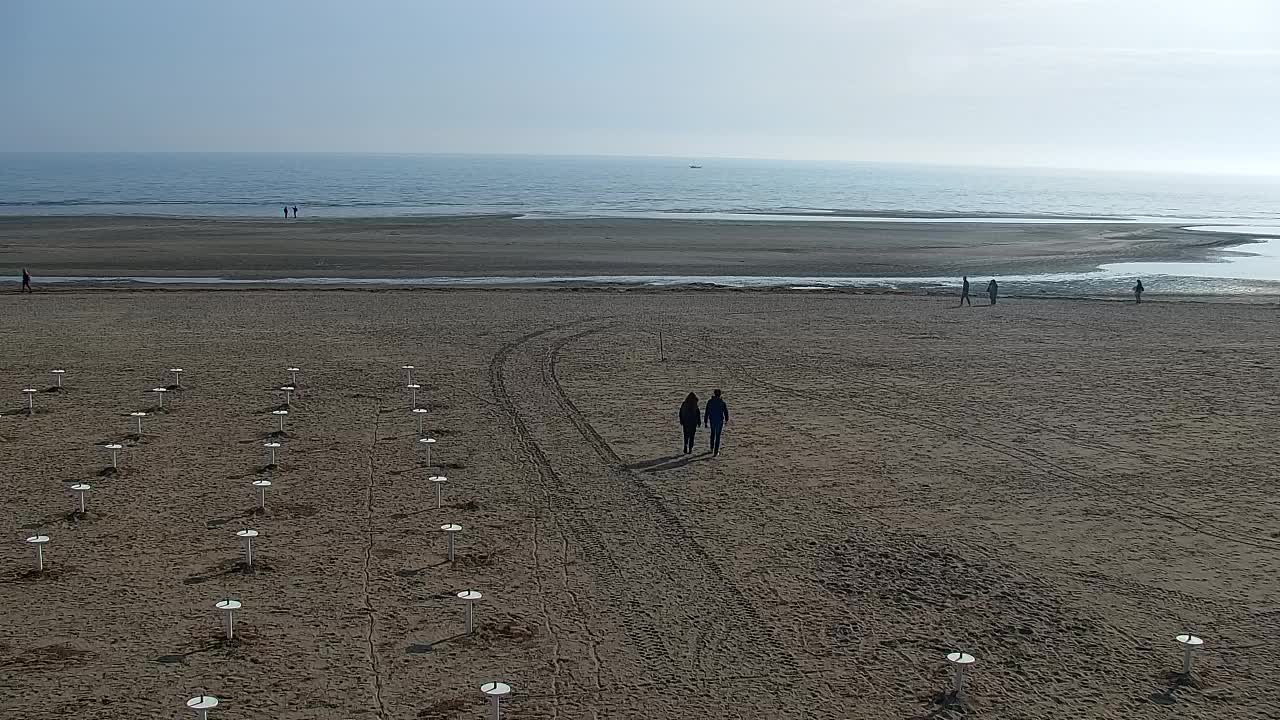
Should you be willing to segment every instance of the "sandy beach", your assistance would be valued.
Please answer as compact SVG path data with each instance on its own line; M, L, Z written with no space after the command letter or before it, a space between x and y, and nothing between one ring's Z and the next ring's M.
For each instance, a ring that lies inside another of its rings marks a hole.
M257 220L87 216L83 217L0 217L0 264L14 268L29 267L35 276L140 276L254 278L311 277L390 278L437 276L725 275L786 276L943 276L1090 271L1103 262L1202 260L1214 248L1257 240L1247 236L1189 231L1166 225L1089 223L1085 224L698 221L625 219L565 220L497 217L324 220Z
M1012 300L991 308L953 309L951 299L792 293L539 291L72 291L0 298L8 400L0 406L7 489L0 504L8 541L0 545L0 716L37 719L182 717L185 698L205 691L224 699L220 718L474 719L486 711L479 684L498 678L516 688L504 707L512 718L1274 718L1280 625L1280 538L1271 447L1280 432L1274 307L1256 305ZM171 255L93 250L113 271L191 271L238 248L264 247L254 267L288 262L286 232L304 233L336 253L317 225L301 223L267 241L230 239L177 268ZM678 403L690 389L705 397L723 387L733 415L721 457L679 455ZM302 367L276 470L263 466L289 364ZM430 468L419 446L402 364L416 364L428 431L438 439ZM947 699L948 651L977 656L961 699ZM1191 683L1180 682L1181 650L1173 636L1190 630L1205 639ZM224 641L215 601L241 599L236 641ZM480 590L475 634L462 636L463 609L453 592ZM238 529L259 530L255 572L244 573ZM42 575L24 538L37 529L51 537ZM161 413L149 388L172 383L169 366L186 369ZM455 562L446 561L442 523L461 524ZM406 240L383 254L408 267L422 260ZM74 514L73 482L91 482L87 515ZM107 473L106 441L124 444L120 473ZM447 473L444 507L436 510L430 474ZM94 264L69 251L59 272L82 272ZM250 481L274 482L259 513ZM35 415L24 414L21 387L36 387ZM67 368L65 390L51 393L53 367ZM128 412L151 409L139 438ZM466 272L462 241L446 253Z

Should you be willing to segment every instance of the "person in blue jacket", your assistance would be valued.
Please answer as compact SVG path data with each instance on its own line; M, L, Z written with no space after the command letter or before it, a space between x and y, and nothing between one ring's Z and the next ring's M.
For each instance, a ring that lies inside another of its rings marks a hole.
M682 427L684 440L683 453L687 454L693 451L696 433L702 421L702 416L698 398L695 393L690 393L681 406L679 412L679 420Z
M720 450L723 427L729 422L729 412L726 404L722 397L721 389L714 389L712 399L706 404L705 419L705 425L711 429L710 448L714 455L718 456Z

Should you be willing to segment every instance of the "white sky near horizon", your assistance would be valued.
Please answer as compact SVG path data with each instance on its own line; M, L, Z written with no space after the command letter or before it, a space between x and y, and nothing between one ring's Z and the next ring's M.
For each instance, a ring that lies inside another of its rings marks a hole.
M742 157L1064 167L1280 175L1280 0L489 0L474 2L419 0L220 0L213 2L118 0L0 0L0 151L310 151L664 155L691 158Z

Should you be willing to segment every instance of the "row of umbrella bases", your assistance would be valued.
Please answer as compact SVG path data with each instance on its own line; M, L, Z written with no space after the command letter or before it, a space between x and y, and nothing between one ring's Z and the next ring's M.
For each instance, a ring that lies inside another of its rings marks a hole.
M430 410L418 406L418 391L423 387L414 380L415 365L402 365L401 369L406 372L406 387L410 392L410 410L417 417L418 445L425 450L427 467L432 470L432 450L437 440L426 433L423 427L423 420ZM501 700L512 693L512 685L501 681L489 681L480 685L480 693L489 700L493 720L499 720L501 715ZM482 599L482 593L475 590L463 590L455 593L455 597L462 601L465 607L464 621L466 635L474 633L474 604ZM453 562L455 558L454 535L463 530L462 526L454 523L447 523L439 527L447 536L447 555L449 562ZM448 478L443 474L432 474L429 479L433 486L437 510L442 508L443 487Z

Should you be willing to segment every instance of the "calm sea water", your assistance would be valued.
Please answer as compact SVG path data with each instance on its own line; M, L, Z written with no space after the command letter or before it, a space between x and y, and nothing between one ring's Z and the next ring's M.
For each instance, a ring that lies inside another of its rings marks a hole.
M209 216L276 216L284 204L300 206L302 217L340 217L526 213L538 215L653 215L729 213L801 213L817 211L897 213L932 212L965 214L1094 216L1280 222L1280 179L1214 178L1035 170L984 169L844 163L634 158L311 154L36 154L0 154L0 214L151 214Z

